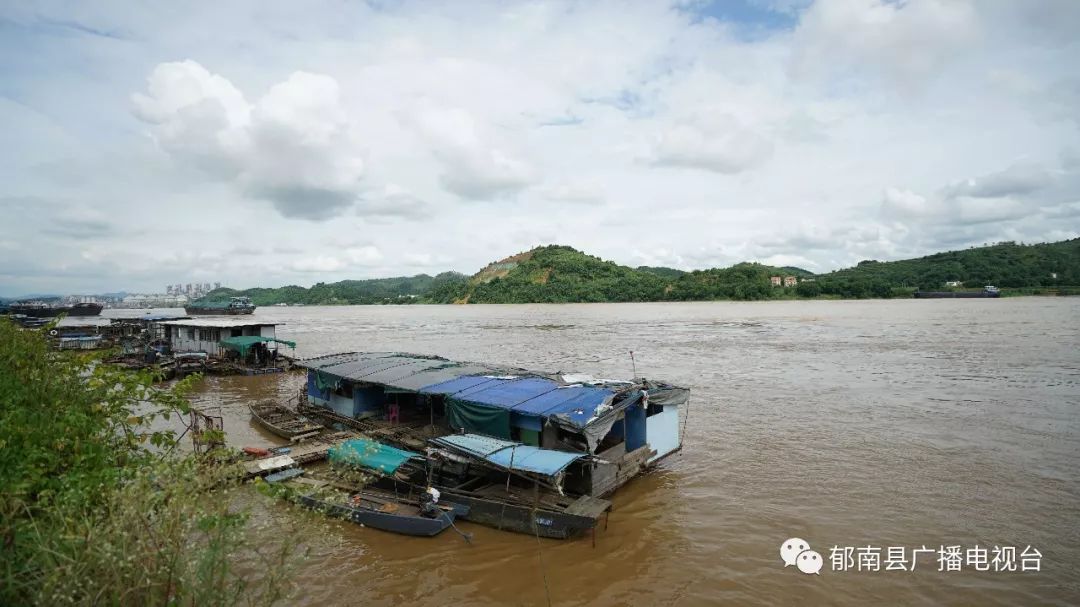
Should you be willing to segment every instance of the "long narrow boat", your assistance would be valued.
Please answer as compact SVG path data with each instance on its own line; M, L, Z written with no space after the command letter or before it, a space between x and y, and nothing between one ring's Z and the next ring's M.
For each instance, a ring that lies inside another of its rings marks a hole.
M249 405L252 417L255 422L270 432L283 438L290 439L322 430L323 426L307 419L295 412L283 406L271 403L256 405Z
M467 513L468 508L457 504L446 504L439 507L440 516L427 517L422 514L419 506L391 496L364 491L351 494L341 502L327 500L311 495L300 496L300 503L306 507L359 524L381 530L405 535L430 537L440 533L452 525L456 518Z

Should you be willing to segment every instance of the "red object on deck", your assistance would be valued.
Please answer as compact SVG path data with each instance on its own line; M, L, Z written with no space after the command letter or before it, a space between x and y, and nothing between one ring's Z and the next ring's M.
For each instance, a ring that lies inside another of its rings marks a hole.
M244 453L250 455L260 457L265 457L270 455L270 451L264 448L258 447L247 446L242 449Z

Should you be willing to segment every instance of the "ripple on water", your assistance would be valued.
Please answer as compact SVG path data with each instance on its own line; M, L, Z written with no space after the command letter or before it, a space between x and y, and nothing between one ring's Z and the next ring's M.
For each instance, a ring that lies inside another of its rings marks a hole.
M869 603L1080 604L1075 564L1080 562L1080 472L1076 467L1080 446L1080 299L1020 298L1003 300L645 304L537 306L403 306L263 308L256 315L285 322L280 337L297 340L301 356L358 350L408 351L546 370L580 371L606 377L629 377L633 349L639 373L692 387L685 451L617 493L609 528L597 533L597 543L542 540L462 523L476 537L471 547L450 532L433 539L403 538L338 522L342 542L319 552L304 568L297 604L545 605L544 574L554 605L861 604ZM824 554L831 545L1034 545L1043 552L1043 572L1035 574L938 573L935 566L912 574L824 572L811 578L782 567L778 545L791 534L803 537ZM247 419L246 403L292 394L302 377L208 378L196 398L221 410L233 442L267 440Z

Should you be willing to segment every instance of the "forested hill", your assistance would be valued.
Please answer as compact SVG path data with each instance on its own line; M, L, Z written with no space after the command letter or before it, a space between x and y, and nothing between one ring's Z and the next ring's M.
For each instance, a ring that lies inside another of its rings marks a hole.
M1080 238L1052 243L1025 245L1008 242L982 247L939 253L920 258L889 262L863 261L853 267L817 276L814 283L799 284L798 295L811 297L823 294L850 298L907 296L916 289L942 290L946 282L960 281L963 288L971 289L991 285L1006 289L1075 287L1080 285Z
M256 288L241 290L222 288L210 292L202 301L225 300L233 296L249 296L258 307L281 303L313 305L358 304L411 303L419 302L442 284L448 282L461 282L467 279L465 275L454 272L444 272L433 277L425 274L408 277L358 280L347 280L331 283L318 283L309 288L292 285L278 288Z
M491 264L469 279L458 283L447 282L431 294L430 299L436 303L539 303L608 302L725 299L765 299L774 296L769 276L790 274L781 269L759 264L743 263L730 268L688 272L665 268L646 267L630 268L586 254L569 247L553 245L531 250Z
M1080 238L1056 243L1028 245L1005 243L893 262L863 261L854 267L818 275L796 267L778 268L756 263L742 263L729 267L687 272L669 268L641 266L633 269L563 246L551 245L527 251L490 264L471 277L454 272L408 277L319 283L310 288L290 286L275 289L215 290L207 299L221 299L236 295L249 295L256 305L289 304L450 303L532 303L791 299L821 297L852 298L911 297L915 289L944 290L947 282L960 281L961 288L978 289L988 285L1031 292L1045 289L1075 292L1080 284ZM795 277L797 286L772 286L772 276Z
M1008 289L1080 286L1080 238L1056 243L1028 245L1009 243L936 254L921 258L891 262L863 261L855 267L819 275L794 267L773 267L756 263L741 263L730 267L686 272L665 268L621 266L564 246L544 246L491 264L466 281L447 281L429 295L429 301L436 303L500 303L638 301L750 300L827 297L850 298L911 297L915 289L946 290L946 282L959 281L963 288L980 289L988 284ZM774 276L796 276L797 287L775 287L769 279Z

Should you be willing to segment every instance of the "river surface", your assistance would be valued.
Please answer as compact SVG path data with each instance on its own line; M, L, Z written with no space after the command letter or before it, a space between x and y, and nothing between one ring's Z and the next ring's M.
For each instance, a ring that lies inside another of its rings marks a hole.
M255 317L280 322L279 337L297 341L301 357L345 351L406 351L552 371L574 371L629 379L634 351L638 373L692 388L684 451L616 493L609 527L591 542L542 540L465 523L460 527L476 535L471 546L451 531L432 539L406 538L335 521L338 543L319 549L303 566L295 605L640 605L1079 604L1080 589L1080 298L1011 298L997 300L849 301L478 306L374 306L259 308ZM194 398L203 406L221 408L233 444L271 443L247 418L246 402L294 393L301 376L207 378ZM1039 550L1039 572L975 571L965 560L961 571L939 571L937 552L942 545L968 548L1004 546ZM788 537L802 538L825 559L821 575L806 575L782 562L779 547ZM833 547L880 547L882 571L833 570L830 553ZM918 554L915 571L884 570L887 547L904 547L906 559L924 545L935 552Z

